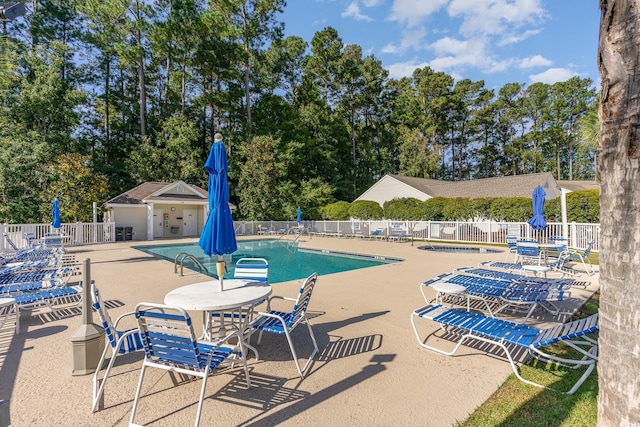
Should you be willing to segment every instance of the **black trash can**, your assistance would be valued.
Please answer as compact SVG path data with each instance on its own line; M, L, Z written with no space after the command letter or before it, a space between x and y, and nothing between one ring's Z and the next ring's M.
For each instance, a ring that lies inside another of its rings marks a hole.
M124 240L131 241L132 239L133 230L132 227L125 227L125 231Z
M116 239L116 241L123 241L124 239L124 227L115 227Z

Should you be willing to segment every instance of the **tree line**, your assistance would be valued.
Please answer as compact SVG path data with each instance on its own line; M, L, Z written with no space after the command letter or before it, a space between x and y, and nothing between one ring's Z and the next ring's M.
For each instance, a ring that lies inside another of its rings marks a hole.
M46 0L30 3L26 17L0 24L0 222L47 222L50 217L51 201L56 197L61 201L63 221L90 220L94 201L101 203L145 181L172 182L179 179L206 188L207 176L203 166L216 132L222 133L229 153L231 202L238 206L235 220L293 219L298 205L309 213L337 201L352 201L386 173L453 181L549 171L558 179L594 179L596 140L584 135L596 118L597 100L591 79L576 77L553 84L508 83L499 88L486 88L484 81L459 80L428 67L417 68L410 77L392 79L374 54L365 55L359 45L344 44L337 31L329 26L317 32L309 43L298 36L283 37L284 24L277 19L286 5L284 0L205 1L197 0Z

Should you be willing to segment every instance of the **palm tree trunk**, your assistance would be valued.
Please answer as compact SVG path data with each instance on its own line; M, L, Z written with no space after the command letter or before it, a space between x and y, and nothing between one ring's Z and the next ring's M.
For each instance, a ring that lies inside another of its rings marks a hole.
M598 426L640 425L640 316L640 179L639 169L640 139L640 82L637 78L640 73L640 0L601 0L600 45L598 60L602 83L600 112L601 126L598 166L601 191L601 227L600 278L601 294L600 305Z

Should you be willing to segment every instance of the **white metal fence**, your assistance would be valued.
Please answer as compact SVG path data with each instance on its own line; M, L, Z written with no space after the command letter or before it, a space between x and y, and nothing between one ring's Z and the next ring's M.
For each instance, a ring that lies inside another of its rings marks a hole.
M535 231L527 223L491 222L435 221L348 220L350 221L303 221L304 232L311 236L320 235L347 237L359 236L366 237L379 230L378 237L398 235L416 240L426 240L450 242L506 244L506 235L514 235L524 239L534 238L540 241L546 241L549 237L562 236L562 223L549 223L544 231ZM115 223L63 223L60 230L66 238L64 243L69 246L116 242L116 230ZM234 226L237 234L242 236L264 234L283 235L298 229L298 223L294 221L235 221ZM41 240L53 231L50 224L1 224L3 236L7 236L18 248L25 248L29 246L25 234L29 233ZM589 242L593 242L592 250L599 251L600 224L578 223L569 223L569 247L580 249L586 248ZM0 251L12 250L5 237L0 242Z
M450 242L506 244L506 235L514 235L523 239L536 239L544 243L548 238L562 236L562 223L549 223L546 229L542 231L535 231L525 222L520 223L502 222L426 221L408 221L370 220L364 221L351 220L347 221L303 221L304 230L311 235L321 235L345 237L362 236L369 236L376 230L380 230L378 237L398 235L407 236L415 240L428 240ZM278 235L293 231L299 227L295 221L276 221L244 222L238 221L234 223L237 235L255 235L265 233ZM592 250L597 252L599 248L600 228L599 224L579 223L569 223L568 228L568 237L569 247L580 249L585 249L589 242L593 242Z
M59 232L65 237L64 244L72 246L90 244L115 242L115 223L79 223L62 223ZM43 240L49 234L54 232L50 224L1 224L3 234L0 240L0 251L7 251L12 249L7 238L20 249L30 247L26 235L30 235L39 240Z

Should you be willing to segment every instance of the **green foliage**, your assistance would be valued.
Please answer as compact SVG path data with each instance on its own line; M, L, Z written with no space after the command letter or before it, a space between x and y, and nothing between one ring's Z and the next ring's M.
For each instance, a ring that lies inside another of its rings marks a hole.
M181 113L166 119L161 128L161 132L157 137L155 145L148 138L132 152L129 164L132 177L138 182L154 181L159 182L171 182L180 180L206 188L207 182L207 177L203 170L204 158L201 151L196 148L200 137L198 128L196 123L181 115Z
M567 201L567 222L590 223L595 223L599 222L600 213L599 196L599 190L586 190L568 193L566 197Z
M447 202L447 199L443 197L434 197L429 199L424 202L424 206L423 215L421 220L430 221L440 221L445 219L443 213L444 208Z
M469 199L461 198L448 198L443 208L443 216L445 220L455 220L468 221L473 220L474 214L473 206Z
M386 219L403 220L419 220L422 212L421 206L423 205L423 202L414 198L401 198L391 200L384 203L384 215Z
M362 200L357 200L352 202L349 209L349 213L350 217L351 217L363 220L376 219L382 219L384 215L383 209L378 203L374 201Z
M51 172L51 181L41 195L41 202L40 206L42 217L46 218L45 222L51 220L51 204L56 197L60 201L61 222L92 222L92 205L94 201L100 206L100 201L107 197L107 178L91 169L90 157L77 154L65 154L57 157L49 165Z
M531 198L519 197L517 198L496 198L492 203L489 212L489 216L496 221L519 222L526 221L531 218L533 213Z
M229 153L231 201L239 206L238 219L293 219L297 205L303 207L305 218L320 218L320 208L338 200L351 201L386 173L401 173L408 176L457 180L550 170L558 178L591 179L595 168L592 132L589 145L577 143L578 130L593 127L597 103L590 79L572 78L552 85L509 83L494 91L486 88L483 81L459 80L428 67L416 69L409 78L390 79L380 60L356 45L345 45L337 31L329 26L317 32L309 42L295 36L282 39L283 27L277 16L287 5L283 0L200 2L131 1L111 2L88 0L81 2L45 1L31 12L28 19L4 23L0 77L0 187L3 199L0 216L7 221L25 222L43 220L42 193L54 177L45 164L63 153L89 156L91 170L106 177L109 194L100 203L144 181L184 181L204 187L208 178L202 167L215 132L223 132ZM460 200L390 205L384 214L398 219L429 220L480 218L483 211L493 211L501 219L525 220L527 216L519 206L494 207L490 201L467 204ZM382 216L378 208L357 206L358 215ZM256 141L263 152L255 153L254 136L272 139ZM83 61L75 61L81 51Z
M275 141L271 138L266 136L257 136L251 139L251 144L244 148L241 155L244 160L241 164L239 172L237 192L243 196L243 203L239 205L240 219L245 219L259 221L278 219L280 210L277 204L278 196L278 182L279 176L275 161L274 150Z
M301 207L303 216L305 218L314 219L320 217L320 208L327 203L334 200L333 195L334 189L328 184L317 178L307 180L303 180L300 184L297 199L300 203L296 204ZM295 219L296 207L293 211Z
M345 201L339 201L320 208L320 218L327 220L348 220L350 216L349 211L351 204Z

